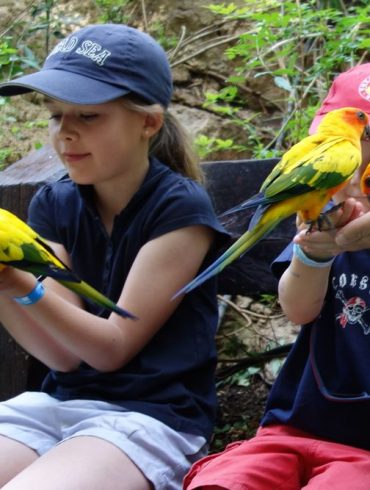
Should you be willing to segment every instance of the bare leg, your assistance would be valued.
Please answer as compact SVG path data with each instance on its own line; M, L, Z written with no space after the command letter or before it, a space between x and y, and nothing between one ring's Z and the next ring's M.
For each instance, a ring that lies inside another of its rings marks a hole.
M20 443L14 440L0 435L0 487L1 487L19 473L39 458L35 451Z
M150 490L154 488L132 461L119 449L111 443L95 437L80 436L69 440L57 446L39 458L30 466L20 473L16 477L3 487L4 490L79 490L83 489L96 490Z

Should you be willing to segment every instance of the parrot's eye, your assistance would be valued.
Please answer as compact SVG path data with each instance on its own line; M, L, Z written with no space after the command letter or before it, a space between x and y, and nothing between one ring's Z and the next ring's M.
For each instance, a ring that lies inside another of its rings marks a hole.
M358 117L360 121L365 121L367 117L365 113L361 111L358 111L357 113L357 117Z

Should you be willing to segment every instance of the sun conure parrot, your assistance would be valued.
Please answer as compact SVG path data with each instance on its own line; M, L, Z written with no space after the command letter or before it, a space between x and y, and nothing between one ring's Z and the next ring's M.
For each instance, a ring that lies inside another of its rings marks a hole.
M369 138L370 130L366 113L357 108L347 107L326 113L319 125L316 133L303 139L286 152L264 181L258 194L223 214L228 214L252 207L258 206L250 222L248 230L214 262L183 288L173 297L189 292L211 277L219 273L228 265L247 251L268 234L283 220L298 212L303 221L310 225L310 230L317 223L319 228L322 218L321 211L335 193L349 181L361 163L361 139L364 134Z
M0 208L0 270L6 266L11 266L32 273L37 276L51 277L67 288L95 303L122 316L134 319L136 317L129 312L119 307L115 303L85 282L80 279L76 274L57 257L49 245L29 226L15 215L8 211Z

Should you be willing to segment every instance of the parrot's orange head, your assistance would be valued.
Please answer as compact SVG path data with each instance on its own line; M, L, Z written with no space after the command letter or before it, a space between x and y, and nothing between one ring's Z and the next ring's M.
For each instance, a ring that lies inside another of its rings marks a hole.
M342 133L343 137L351 138L351 134L354 139L358 141L361 139L370 139L369 117L363 110L353 107L344 107L339 109L333 110L325 115L319 124L317 132L321 132L327 134L336 134L337 136Z

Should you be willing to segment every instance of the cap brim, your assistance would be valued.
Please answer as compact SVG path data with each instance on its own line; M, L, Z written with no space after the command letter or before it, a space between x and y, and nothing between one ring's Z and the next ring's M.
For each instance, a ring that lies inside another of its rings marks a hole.
M82 105L99 104L107 102L128 94L130 90L108 84L71 72L52 69L45 69L38 72L18 78L9 82L2 83L0 86L0 96L11 96L18 95L33 91L39 92L51 98L59 100L63 102Z

